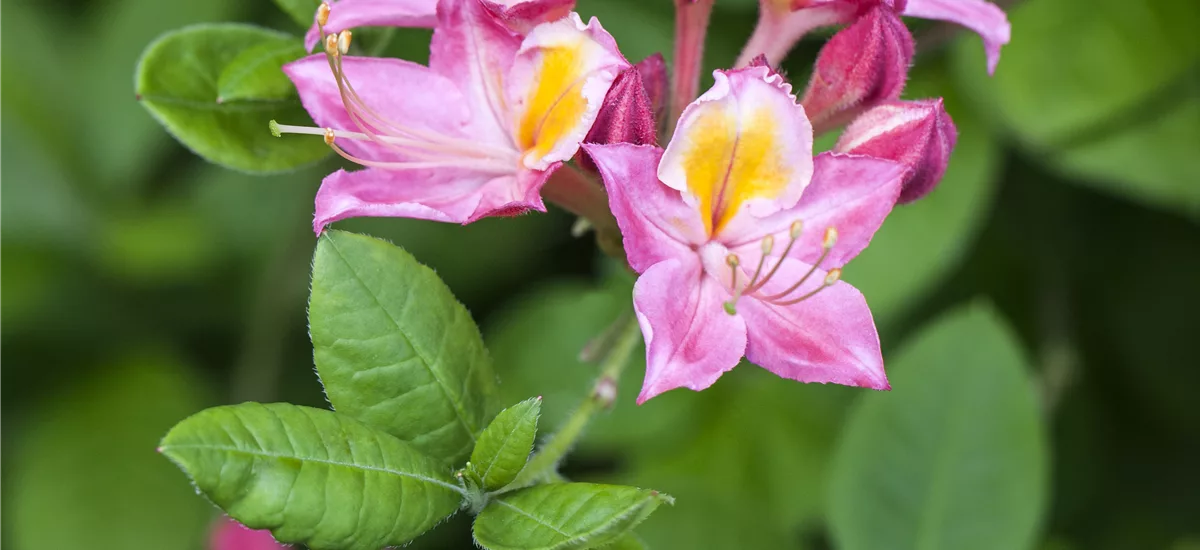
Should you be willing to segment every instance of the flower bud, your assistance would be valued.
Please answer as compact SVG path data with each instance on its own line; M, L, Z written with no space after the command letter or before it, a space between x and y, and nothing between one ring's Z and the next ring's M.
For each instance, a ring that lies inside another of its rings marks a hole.
M538 24L557 20L567 15L574 8L575 0L482 0L481 4L498 20L505 24L509 29L521 34L527 34L532 28Z
M823 47L818 57L809 85L801 101L818 135L848 122L859 113L880 103L900 98L914 53L913 38L895 12L889 6L879 5L868 11L852 24L834 35Z
M630 143L640 145L656 145L656 123L650 100L640 72L636 66L622 71L614 81L607 94L590 131L584 139L584 143L608 144L613 143ZM591 172L596 172L595 165L585 152L581 149L576 158L581 167Z
M934 188L943 176L957 138L956 128L944 107L942 98L911 101L893 101L875 107L865 112L850 124L834 147L837 152L866 155L900 162L908 168L899 198L899 203L908 203L922 197Z
M634 65L640 76L651 106L657 126L661 128L667 113L666 109L667 105L669 78L665 61L661 53L656 53L651 55Z

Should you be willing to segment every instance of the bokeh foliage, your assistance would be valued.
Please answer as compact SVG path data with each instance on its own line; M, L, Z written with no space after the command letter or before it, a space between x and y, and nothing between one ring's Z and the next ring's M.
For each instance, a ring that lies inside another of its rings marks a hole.
M978 38L913 21L920 52L907 96L944 96L962 135L944 183L923 202L897 209L863 257L847 266L846 278L861 287L874 309L896 389L890 394L785 382L745 364L704 393L672 392L637 408L638 364L631 367L613 412L600 418L566 467L573 479L659 487L679 499L637 530L655 548L875 548L861 524L893 495L899 513L929 513L905 500L941 494L943 513L969 511L988 492L989 524L1028 548L1167 548L1200 538L1199 416L1192 395L1200 380L1192 343L1200 322L1200 5L1193 0L1020 0L1009 5L1014 34L994 78L986 77ZM305 29L269 2L114 0L15 0L4 5L2 77L3 237L3 348L4 544L27 550L67 548L200 548L205 527L215 513L153 449L169 426L203 407L252 399L326 406L315 377L304 312L315 239L310 230L312 194L335 161L261 178L206 164L170 137L136 101L132 75L143 50L161 33L196 24L252 22L298 37ZM591 241L569 237L570 216L554 212L459 227L407 220L351 220L338 227L388 238L437 271L485 329L506 404L542 394L542 429L551 430L587 389L595 368L577 359L580 350L628 307L631 279L599 255ZM665 0L580 0L580 12L597 15L633 60L671 48L672 5ZM871 437L882 420L920 425L922 409L984 415L942 467L919 459L929 438ZM731 63L757 17L753 0L718 0L705 61L713 68ZM364 38L389 54L423 61L429 31L406 30ZM420 542L431 547L470 547L466 526L452 521ZM821 36L803 43L783 68L802 86ZM969 494L927 493L923 478L953 485L962 473L987 482ZM926 531L923 548L956 547ZM306 1L287 2L301 21Z

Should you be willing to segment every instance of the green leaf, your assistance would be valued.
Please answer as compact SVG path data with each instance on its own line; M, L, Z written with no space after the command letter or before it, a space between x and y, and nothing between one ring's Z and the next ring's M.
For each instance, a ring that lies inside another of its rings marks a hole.
M663 502L673 502L670 497L654 491L624 486L582 483L537 485L495 498L476 518L473 529L476 542L488 550L558 550L592 548L616 542L647 517Z
M240 0L207 0L196 2L164 2L157 0L113 0L78 10L61 10L42 2L33 3L66 16L68 21L79 20L82 26L57 29L51 36L62 53L71 80L65 83L66 103L47 102L67 118L68 127L77 138L78 151L84 158L81 175L92 186L102 186L107 191L139 192L154 182L162 155L175 152L170 142L163 139L158 124L142 113L138 102L132 100L127 71L136 66L147 45L165 33L194 23L244 19L250 3ZM37 86L42 93L53 84L43 83Z
M403 250L379 239L338 231L326 231L319 240L313 264L312 292L309 310L315 365L334 408L409 442L424 453L451 463L459 463L468 456L489 416L496 393L495 376L479 332L469 314L434 273Z
M274 0L276 5L283 11L289 15L299 25L303 28L307 29L313 26L315 19L315 13L322 1L323 0Z
M294 86L281 69L284 64L303 57L306 53L300 40L292 37L280 37L276 39L265 41L242 51L223 69L218 80L217 103L241 100L283 100L294 99L298 97Z
M917 202L898 206L889 216L872 240L871 245L849 263L845 270L845 279L861 290L869 303L877 321L885 331L956 265L984 224L994 193L1000 151L994 138L969 106L958 100L940 65L927 65L915 70L905 97L942 96L959 132L959 138L943 180L934 191Z
M259 173L277 172L294 169L320 160L330 152L322 140L299 136L273 137L267 127L270 120L305 123L311 120L296 98L229 101L220 102L220 77L235 60L243 67L246 61L238 59L246 50L293 39L288 35L244 24L214 24L193 26L164 35L148 47L138 65L136 81L137 94L144 106L179 141L207 160L238 170ZM232 89L244 93L254 85L264 86L259 78L251 77Z
M197 488L235 519L253 529L270 529L280 542L305 544L314 549L351 549L374 550L384 546L405 544L457 510L462 496L442 465L397 439L338 413L287 404L246 404L209 408L177 424L163 440L160 449L192 478Z
M526 400L500 412L481 434L471 454L472 468L485 490L497 490L511 483L523 468L532 451L536 436L541 404L541 397Z
M71 386L41 402L34 414L11 414L5 420L5 429L18 436L5 454L5 546L30 550L56 550L81 547L96 550L125 550L135 548L152 548L160 550L191 550L197 548L212 517L212 509L189 488L169 464L152 453L156 442L175 420L202 406L201 384L175 361L152 355L141 355L105 365L83 378L66 377ZM21 368L15 360L6 369Z
M834 461L830 510L832 531L838 547L847 550L883 548L1010 550L1032 547L1044 507L1047 456L1035 393L1017 340L988 307L974 306L949 314L920 333L907 349L888 362L892 391L867 394L851 414Z

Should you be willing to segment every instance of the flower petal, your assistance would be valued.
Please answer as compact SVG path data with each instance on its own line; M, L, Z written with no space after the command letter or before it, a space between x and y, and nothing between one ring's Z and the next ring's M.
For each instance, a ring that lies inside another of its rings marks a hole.
M211 532L208 546L209 550L286 550L288 547L276 541L269 530L252 530L228 517L218 519Z
M717 234L744 210L755 216L764 216L795 205L812 175L812 129L802 107L796 103L789 84L767 67L751 67L732 71L716 71L714 86L685 109L659 167L659 179L667 185L684 193L687 200L698 209L710 235Z
M843 265L863 250L896 203L907 169L900 163L872 157L831 153L823 153L816 158L813 180L795 207L762 219L742 221L731 226L725 241L745 262L752 258L755 262L761 255L761 241L768 235L774 236L776 254L780 254L790 237L789 233L794 222L802 221L803 231L789 252L790 257L809 263L816 263L822 252L822 244L827 227L834 227L838 234L836 243L822 265L829 267Z
M524 34L529 32L535 25L546 22L554 21L566 16L573 8L576 0L481 0L482 4L498 19L514 31Z
M749 335L746 356L750 361L782 377L803 382L833 383L883 390L890 389L884 370L877 332L869 309L861 293L849 284L839 281L805 300L788 306L773 305L753 298L743 298L737 305L738 314L744 318ZM777 284L768 286L764 291L775 293L777 288L797 281L811 266L802 262L788 259L776 275ZM821 284L827 272L817 268L811 277L809 286ZM796 296L808 290L802 286Z
M509 217L525 213L532 210L542 212L546 211L541 195L541 190L551 174L561 167L561 163L556 163L543 171L520 170L514 178L493 178L480 190L481 198L476 210L464 223L471 223L485 217Z
M509 146L513 145L510 128L511 113L504 96L505 80L521 42L520 37L502 25L476 0L441 0L438 5L438 23L430 43L430 68L455 82L464 93L472 114L472 133L476 139Z
M569 160L578 150L580 144L594 123L610 87L619 73L631 66L620 53L613 39L594 18L585 26L576 13L568 17L535 27L521 44L507 86L507 96L512 106L516 145L524 151L523 164L530 169L542 169L554 162Z
M326 33L336 33L342 30L365 26L383 26L433 28L436 22L436 11L438 0L341 0L332 2L328 20L324 28ZM305 35L305 47L308 52L321 40L320 31L315 22Z
M669 259L694 255L690 245L702 243L706 238L703 225L695 210L685 203L679 192L666 186L657 179L656 171L663 151L657 147L626 144L598 145L585 144L585 152L596 162L608 193L610 207L623 235L625 252L631 267L640 274L653 265Z
M698 391L709 387L725 372L735 367L746 349L746 327L741 317L725 313L722 303L729 298L728 292L704 274L696 257L668 260L654 265L641 275L634 287L635 310L645 338L647 350L647 369L643 387L637 399L639 404L668 390L683 387Z
M953 22L966 27L978 33L983 40L987 58L989 75L993 73L999 61L1001 47L1010 41L1011 27L1003 10L994 4L983 0L908 0L902 15L929 19L933 19Z
M474 219L474 215L484 202L484 188L494 193L516 187L515 177L451 169L391 170L370 168L352 172L339 170L326 177L317 193L314 220L314 230L319 233L327 224L350 217L403 217L448 222L465 223Z
M397 59L361 57L343 57L342 62L343 71L365 104L385 119L401 123L408 127L432 131L452 137L466 137L470 116L462 94L453 82L421 65ZM325 55L313 55L282 66L282 70L294 83L303 105L318 126L337 130L360 131L359 127L348 115ZM393 150L369 141L339 140L339 145L355 155L376 160L396 160L400 155Z

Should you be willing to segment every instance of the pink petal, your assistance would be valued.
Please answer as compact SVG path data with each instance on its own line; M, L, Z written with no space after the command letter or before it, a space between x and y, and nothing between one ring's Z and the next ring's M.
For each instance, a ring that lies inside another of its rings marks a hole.
M832 153L823 153L816 157L814 178L796 207L765 218L731 227L724 241L742 258L743 266L749 261L756 262L761 255L761 240L768 235L774 235L774 255L780 255L790 238L789 233L794 222L801 221L804 229L789 253L790 257L809 263L816 262L822 252L821 246L827 227L834 227L838 234L836 243L823 264L827 267L841 267L863 250L896 203L906 171L905 166L896 162L864 156Z
M380 116L408 127L432 131L452 137L465 137L471 115L465 104L463 95L453 82L421 65L397 59L361 57L344 57L342 61L343 70L363 101ZM338 87L324 55L312 55L283 66L282 70L292 81L298 90L302 104L319 127L355 131L359 129L346 112ZM339 140L338 144L354 155L375 160L393 160L399 156L393 149L385 148L368 141Z
M229 518L223 516L214 526L210 536L208 550L285 550L286 546L277 542L268 530L252 530Z
M740 316L726 314L722 303L731 297L728 292L701 270L697 257L673 259L653 265L640 276L634 288L635 310L645 338L647 350L647 370L643 387L636 401L640 404L668 390L683 387L698 391L709 387L725 372L735 367L746 349L746 325Z
M339 170L326 177L317 193L314 220L314 230L319 233L329 223L352 217L404 217L447 222L466 223L477 218L476 213L481 208L488 210L514 202L514 194L520 194L516 175L503 176L453 169L392 170L369 168L352 172Z
M858 112L881 102L898 98L903 90L914 53L913 37L891 7L878 6L857 19L854 23L835 34L821 49L802 102L819 134L848 122Z
M342 30L365 26L383 26L432 28L436 22L436 8L439 0L341 0L330 2L331 8L328 21L324 28L326 33L336 33ZM305 47L308 52L321 40L320 31L315 22L305 35Z
M659 166L659 179L668 186L683 192L686 199L697 208L711 234L720 233L725 225L744 213L754 216L764 216L795 205L812 175L812 130L803 108L796 103L789 84L767 67L750 67L731 71L715 71L715 85L685 109Z
M554 21L566 16L573 8L576 0L481 0L482 4L499 20L516 32L526 34L537 24Z
M631 66L620 53L613 39L593 17L585 26L576 13L562 19L535 27L522 43L506 83L508 102L512 109L518 148L524 151L523 165L531 169L543 169L551 163L569 160L578 150L579 146L595 122L610 88L619 74Z
M704 228L695 210L685 203L679 192L659 182L656 172L663 150L654 147L625 144L597 145L584 145L585 152L596 162L608 193L609 205L623 234L625 251L631 267L640 273L660 262L674 258L693 256L691 245L702 243L706 238Z
M752 298L742 298L737 305L738 314L744 318L749 336L746 356L750 361L782 377L803 382L833 383L883 390L890 389L883 367L878 336L870 311L862 294L849 284L839 281L805 300L788 306L775 305ZM781 291L800 279L810 268L809 264L789 259L764 290L767 294ZM817 268L807 284L791 295L796 297L823 283L826 272Z
M465 95L471 113L472 133L476 138L499 144L513 145L511 126L512 115L505 99L503 82L511 67L522 39L499 22L476 0L440 0L438 7L438 21L430 45L430 67L436 72L455 82Z
M561 167L561 163L555 163L546 170L540 171L522 170L518 172L516 178L494 178L480 190L481 199L474 213L464 223L471 223L485 217L510 217L531 211L546 212L541 195L541 190L551 174Z
M983 0L909 0L903 10L903 15L922 18L949 21L962 25L978 33L983 40L988 62L989 75L993 73L999 61L1001 47L1009 42L1011 28L1004 11L994 4Z

